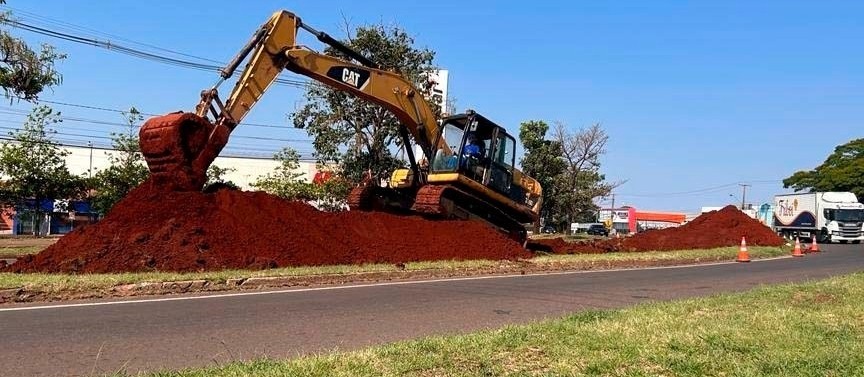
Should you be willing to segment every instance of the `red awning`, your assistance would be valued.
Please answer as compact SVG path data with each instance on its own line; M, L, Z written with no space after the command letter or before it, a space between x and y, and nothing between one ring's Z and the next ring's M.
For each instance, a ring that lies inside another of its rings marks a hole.
M686 215L682 213L662 212L636 211L635 213L636 221L656 221L673 223L678 224L684 223L686 219Z

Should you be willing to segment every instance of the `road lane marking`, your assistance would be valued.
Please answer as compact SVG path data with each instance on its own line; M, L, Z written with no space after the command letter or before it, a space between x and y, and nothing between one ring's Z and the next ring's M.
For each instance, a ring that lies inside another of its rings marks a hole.
M383 282L377 283L357 284L303 288L263 291L209 294L198 296L168 297L112 301L43 305L0 308L0 312L6 312L70 308L115 305L137 304L176 301L212 299L262 295L283 294L350 289L387 286L392 286L464 281L512 278L600 273L649 270L676 269L736 264L739 263L734 261L684 265L612 269L567 271L540 273L494 275L415 280ZM752 262L764 262L785 259L791 259L790 255L770 258L757 259Z

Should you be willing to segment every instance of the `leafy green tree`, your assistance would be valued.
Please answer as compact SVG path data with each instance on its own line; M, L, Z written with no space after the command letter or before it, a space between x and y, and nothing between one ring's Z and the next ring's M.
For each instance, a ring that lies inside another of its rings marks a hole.
M299 170L300 166L299 161L299 153L295 150L289 147L285 147L274 155L274 159L280 162L280 165L272 172L261 177L256 181L252 183L253 187L262 191L284 198L292 200L314 200L315 196L310 185L304 182L302 178L303 174Z
M560 142L545 139L550 126L542 120L531 120L520 123L519 137L525 151L520 163L524 173L538 180L543 190L543 203L540 216L547 224L555 223L556 210L559 206L555 182L558 177L563 173L566 166L562 154Z
M0 85L3 89L7 98L19 98L28 101L34 101L38 99L38 95L46 89L60 84L63 76L55 69L55 63L66 58L65 54L59 53L53 46L43 43L37 51L31 48L25 41L10 34L5 29L0 29ZM11 12L0 13L0 24L5 24L13 19ZM5 4L5 0L0 0L0 4Z
M319 209L327 211L340 211L345 209L347 197L353 185L339 175L328 179L319 184L313 184L314 191L316 196L315 203Z
M147 179L149 172L140 150L137 131L138 123L142 121L143 117L135 107L131 107L129 111L123 113L127 128L126 132L116 133L111 133L113 152L108 154L110 164L108 168L96 172L92 179L94 194L91 200L94 210L99 213L106 214L118 202L132 190Z
M395 116L382 107L344 92L335 90L321 84L312 83L305 92L306 104L292 116L295 127L306 129L309 135L313 137L316 156L321 163L336 161L341 164L342 176L356 184L368 169L376 179L388 177L395 167L401 166L391 154L392 147L402 145L398 134L399 122ZM428 95L430 89L424 75L433 69L434 51L415 47L413 37L397 26L371 25L356 28L354 37L342 42L379 64L383 69L397 72L410 80L424 95ZM323 53L349 60L337 50L328 47Z
M42 234L42 222L52 210L43 209L40 205L44 200L63 199L76 199L83 196L86 188L84 179L70 173L64 161L69 152L61 148L51 140L50 134L54 133L50 126L62 122L60 113L45 105L34 107L21 129L10 132L11 141L0 144L0 173L4 178L0 188L0 202L5 210L15 210L19 216L28 217L33 221L34 235Z
M341 176L349 182L355 183L359 183L363 181L364 177L368 177L367 171L371 169L372 175L376 181L383 177L389 177L392 172L397 169L405 166L404 162L391 155L390 152L385 150L380 156L374 156L364 151L356 154L350 153L345 155L340 164Z
M286 199L310 202L315 203L320 209L333 211L342 209L351 187L345 180L340 177L328 179L320 183L310 183L303 180L299 162L299 154L288 146L273 156L280 164L275 171L261 177L251 185L255 188Z
M855 193L859 200L864 202L864 138L852 140L836 147L833 153L820 165L813 170L796 172L791 176L783 180L784 187L800 191L806 190L819 192L824 191L839 191Z
M236 171L236 168L222 168L214 164L208 167L207 173L207 180L204 191L207 192L220 188L227 188L237 190L239 190L239 186L233 182L224 178L226 174Z

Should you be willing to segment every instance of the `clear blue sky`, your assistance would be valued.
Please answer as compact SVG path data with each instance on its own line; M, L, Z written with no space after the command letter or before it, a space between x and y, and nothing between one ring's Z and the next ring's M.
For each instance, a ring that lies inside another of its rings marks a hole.
M451 71L450 91L461 109L474 108L516 133L520 121L531 119L564 122L574 128L601 121L611 138L603 161L603 170L611 180L627 180L617 191L616 204L630 204L644 209L696 211L700 206L723 205L740 200L740 188L719 186L740 181L754 184L747 196L760 204L783 190L779 180L799 170L818 166L836 145L860 136L864 117L864 2L708 1L531 2L479 2L438 0L419 5L408 1L223 1L143 2L44 0L40 2L9 0L10 7L137 41L226 62L273 11L286 6L309 24L343 38L343 14L353 25L394 21L416 36L416 44L437 50L437 64ZM217 75L142 60L102 50L15 31L31 41L48 41L70 55L61 67L65 83L43 98L124 109L134 105L147 112L156 113L192 108L200 90L214 83ZM246 120L287 126L286 117L301 102L301 89L277 86ZM302 130L239 128L236 135L297 139L307 138ZM68 115L118 121L118 114L60 107ZM280 143L233 139L232 148L276 149ZM309 144L295 143L299 150L311 151ZM306 39L308 45L319 46L313 38ZM68 127L89 127L69 122Z

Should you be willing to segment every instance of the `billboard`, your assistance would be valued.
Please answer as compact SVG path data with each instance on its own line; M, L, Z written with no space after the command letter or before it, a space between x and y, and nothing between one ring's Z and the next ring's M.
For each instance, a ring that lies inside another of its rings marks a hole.
M448 70L434 70L427 73L426 77L431 91L428 100L431 102L439 105L443 114L448 114L452 109L447 108L449 72Z

